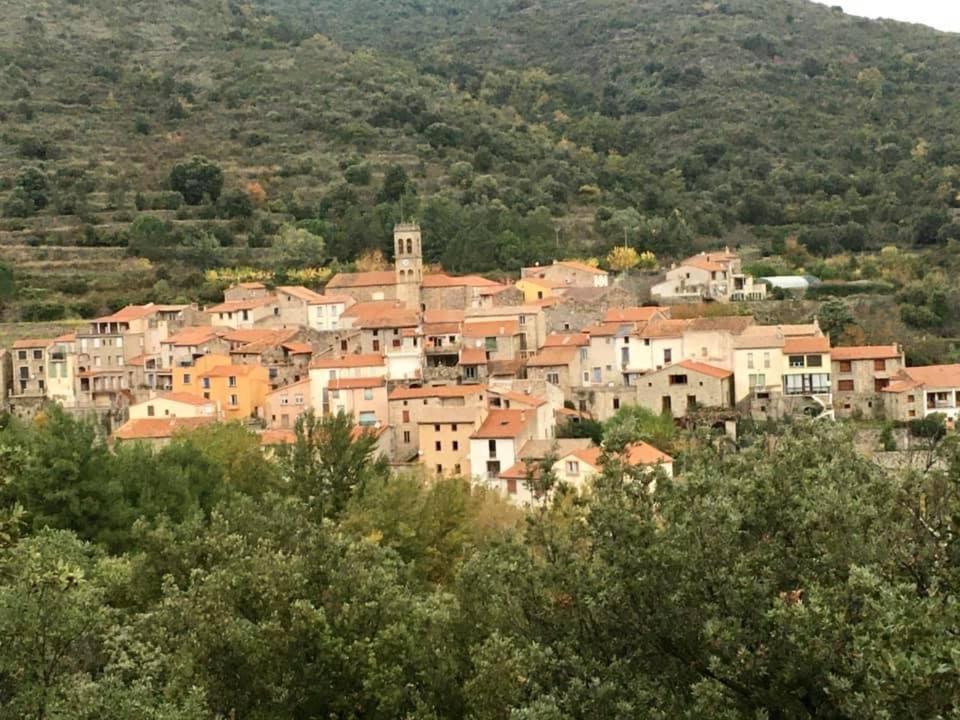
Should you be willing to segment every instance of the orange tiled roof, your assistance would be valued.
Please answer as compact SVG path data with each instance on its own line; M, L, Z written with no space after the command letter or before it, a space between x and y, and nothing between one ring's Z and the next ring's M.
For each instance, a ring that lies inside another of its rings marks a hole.
M187 347L199 345L214 339L219 335L223 335L224 331L208 326L188 326L181 329L174 334L161 341L161 344L170 344L170 345Z
M374 354L352 354L354 355L336 356L332 357L326 356L317 357L312 360L310 364L310 368L331 369L357 368L359 367L382 367L385 363L383 355Z
M836 347L831 350L831 354L832 360L837 361L871 360L897 358L901 357L901 353L898 345L883 345L879 346L868 346Z
M688 321L681 319L655 319L639 327L636 332L636 335L643 338L674 338L681 337L688 326Z
M145 366L147 358L147 355L141 354L128 359L125 364L131 366Z
M53 338L33 338L31 339L23 339L14 341L12 348L15 349L31 349L44 348L48 347L56 342Z
M942 365L920 366L906 368L902 371L908 379L913 381L919 385L935 388L960 388L960 364L946 364Z
M113 435L114 439L125 440L144 440L170 438L178 432L192 430L215 422L215 418L211 417L181 418L170 417L172 418L150 418L130 420L118 429Z
M486 351L481 348L463 348L460 352L459 359L460 365L481 365L487 363L487 358Z
M444 273L434 273L423 276L421 287L426 288L465 287L496 287L501 284L476 275L458 276L451 276Z
M733 375L732 371L728 370L704 363L688 359L677 363L674 367L682 367L690 371L721 379L729 377Z
M185 392L167 392L163 393L158 393L156 399L162 399L180 403L198 406L210 405L213 402L200 396Z
M423 335L428 336L453 335L457 335L461 333L461 324L458 322L449 322L445 323L432 323L423 325Z
M205 308L205 312L210 313L231 313L244 310L249 310L271 304L276 304L275 296L269 295L267 296L235 301L227 301L214 306Z
M717 272L722 271L726 268L721 264L708 259L702 256L695 256L685 260L681 263L681 267L686 266L692 267L709 272Z
M607 275L607 272L598 268L576 260L565 260L563 261L558 261L556 264L587 273L598 275Z
M354 319L360 327L367 328L400 327L410 327L418 325L418 316L416 311L405 307L401 304L391 301L374 301L354 304L340 316L345 319Z
M232 344L243 345L266 342L274 342L278 343L288 339L298 331L294 329L289 329L283 330L269 329L242 328L234 330L226 330L222 332L222 337L228 342Z
M481 393L485 391L486 387L482 385L444 385L440 386L406 387L395 388L389 395L390 401L401 400L436 398L458 398Z
M275 290L304 301L310 304L321 304L325 300L323 295L307 288L302 286L278 286Z
M463 326L462 333L464 337L470 337L474 338L498 336L510 336L519 334L519 323L515 320L473 321L468 319Z
M799 353L826 353L830 352L830 342L828 337L822 336L820 337L793 337L786 340L783 347L784 354Z
M528 425L534 419L534 412L516 409L501 410L495 409L490 411L484 422L474 433L470 438L477 439L504 439L517 437Z
M545 398L514 391L503 391L491 389L491 394L504 399L508 400L512 403L517 403L525 405L528 407L539 407L547 403Z
M589 345L589 336L585 333L554 333L547 336L545 340L544 347L560 347L573 346L577 347Z
M365 377L361 378L341 378L328 381L328 388L333 390L371 389L385 386L386 382L385 377Z
M564 347L544 347L535 355L527 360L527 367L544 367L565 366L570 364L574 359L578 351L577 347L569 346Z
M726 331L735 334L740 334L755 323L753 316L723 316L721 317L705 317L693 318L689 320L688 332L696 332Z
M429 324L452 323L461 323L464 319L465 314L464 310L454 309L438 309L428 308L423 313L423 322L425 325Z
M231 287L236 287L246 289L267 289L263 282L253 281L251 282L242 282L237 284Z
M143 318L161 309L159 306L150 303L145 305L129 305L110 315L97 318L91 321L95 323L110 322L127 322Z
M635 328L635 324L626 320L625 322L605 322L588 326L582 329L582 332L592 337L613 337L622 332L628 333Z
M313 350L312 346L308 343L296 342L287 342L282 344L282 347L292 354L312 354Z
M60 336L55 339L56 342L61 342L68 343L76 341L76 332L71 332Z
M396 277L394 271L373 271L369 272L349 273L339 273L329 280L326 286L327 289L367 287L378 286L392 286L396 285Z
M624 459L629 466L647 466L673 462L673 458L651 445L642 441L639 441L628 446ZM593 447L573 453L578 458L596 468L601 467L600 458L602 454L602 449L598 447Z
M659 314L669 317L669 308L658 306L646 306L642 307L611 308L604 314L603 323L644 322L648 322L652 320Z

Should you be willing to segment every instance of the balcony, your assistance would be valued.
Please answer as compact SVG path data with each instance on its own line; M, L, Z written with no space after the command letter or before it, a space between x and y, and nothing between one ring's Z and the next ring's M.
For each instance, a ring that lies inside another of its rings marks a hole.
M458 355L461 349L461 343L446 343L440 346L432 345L425 345L424 350L427 355Z

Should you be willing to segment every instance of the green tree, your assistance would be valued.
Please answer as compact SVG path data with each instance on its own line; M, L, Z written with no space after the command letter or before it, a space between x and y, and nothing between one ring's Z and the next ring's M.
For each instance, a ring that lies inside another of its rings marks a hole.
M186 163L179 163L172 168L169 179L171 189L181 194L187 204L198 205L206 198L213 202L217 201L223 188L224 176L221 168L207 159L200 157L195 157Z
M271 247L271 255L274 266L278 269L283 270L322 266L326 257L326 247L324 239L304 228L285 224L274 238Z

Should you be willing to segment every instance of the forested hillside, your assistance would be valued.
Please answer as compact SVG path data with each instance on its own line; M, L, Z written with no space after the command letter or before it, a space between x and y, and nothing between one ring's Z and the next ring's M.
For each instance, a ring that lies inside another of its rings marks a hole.
M282 273L300 266L350 262L373 247L389 252L388 229L403 212L424 224L427 258L453 271L512 272L522 263L569 255L603 255L613 242L625 240L667 259L724 242L780 255L791 236L815 258L888 246L938 246L960 235L954 214L958 191L957 37L917 26L860 20L811 2L602 0L443 2L261 0L253 3L130 3L5 0L0 50L7 68L1 82L2 259L16 262L16 288L6 295L9 318L38 319L63 313L81 317L129 301L216 297L219 290L199 272L215 267L254 266ZM171 171L199 155L213 165L209 179L186 189ZM294 222L311 234L308 244L279 240Z

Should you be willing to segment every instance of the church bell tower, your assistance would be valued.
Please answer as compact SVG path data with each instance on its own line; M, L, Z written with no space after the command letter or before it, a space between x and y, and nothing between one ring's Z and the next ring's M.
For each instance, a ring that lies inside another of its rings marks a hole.
M407 223L396 224L394 231L395 261L395 277L397 292L397 299L407 307L419 311L421 307L422 259L421 232L419 225Z

